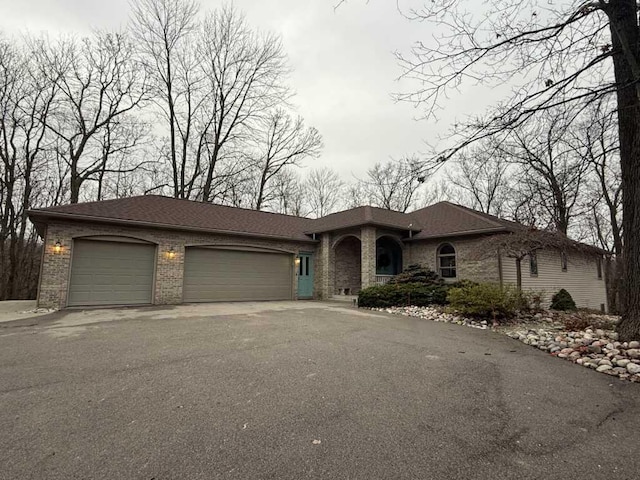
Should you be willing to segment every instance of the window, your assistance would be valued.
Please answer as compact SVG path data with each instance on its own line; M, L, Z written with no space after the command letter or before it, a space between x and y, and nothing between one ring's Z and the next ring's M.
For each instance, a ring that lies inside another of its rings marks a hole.
M565 252L561 252L560 256L561 262L561 268L563 272L566 272L567 270L567 256Z
M600 281L603 277L601 276L603 275L602 268L602 259L599 257L598 257L596 262L597 266L597 277Z
M456 278L456 255L454 247L450 244L443 244L438 250L438 265L439 273L442 278Z
M535 252L531 252L529 253L530 265L530 273L533 277L538 275L538 268L537 253Z

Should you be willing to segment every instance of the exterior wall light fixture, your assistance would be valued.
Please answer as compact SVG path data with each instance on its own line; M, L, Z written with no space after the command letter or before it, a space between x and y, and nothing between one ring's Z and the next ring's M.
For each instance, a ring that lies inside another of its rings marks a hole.
M62 252L62 246L60 240L57 240L55 243L53 248L54 252L54 253L58 254Z
M170 259L176 258L175 257L176 253L173 246L172 245L167 253L167 257Z

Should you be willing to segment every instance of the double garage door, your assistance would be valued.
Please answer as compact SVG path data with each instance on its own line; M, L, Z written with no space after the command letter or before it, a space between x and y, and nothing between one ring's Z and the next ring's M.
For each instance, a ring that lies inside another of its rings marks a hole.
M185 250L183 297L184 302L244 301L251 300L284 300L293 298L292 279L293 272L291 255L257 251L204 248L193 248ZM68 300L68 306L140 305L153 303L154 278L156 249L155 245L114 241L76 240L74 246Z
M241 301L256 300L286 300L292 298L292 280L293 268L291 255L256 251L217 249L209 248L186 248L185 255L183 294L183 301L189 302Z

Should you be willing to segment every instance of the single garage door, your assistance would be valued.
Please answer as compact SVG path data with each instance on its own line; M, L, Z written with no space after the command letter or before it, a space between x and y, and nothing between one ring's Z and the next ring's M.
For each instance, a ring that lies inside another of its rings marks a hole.
M187 248L185 254L185 264L183 290L184 302L246 301L257 300L285 300L292 299L292 286L293 258L291 254L271 253L252 251L199 248Z
M152 300L153 280L155 252L155 245L106 241L77 240L74 242L68 305L72 306L111 305L127 305L150 304Z

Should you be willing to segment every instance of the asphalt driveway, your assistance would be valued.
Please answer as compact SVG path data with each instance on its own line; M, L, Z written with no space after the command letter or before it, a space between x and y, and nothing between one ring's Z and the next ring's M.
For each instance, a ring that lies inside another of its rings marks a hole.
M501 335L457 326L357 310L346 305L309 302L282 302L66 312L0 324L0 478L7 479L329 479L475 479L637 479L640 471L640 385L628 383L561 361Z

